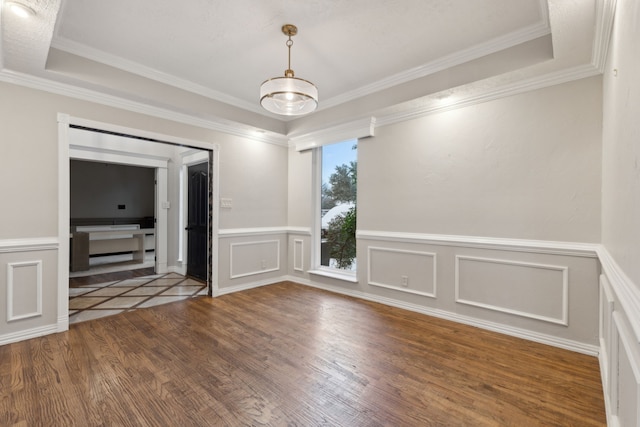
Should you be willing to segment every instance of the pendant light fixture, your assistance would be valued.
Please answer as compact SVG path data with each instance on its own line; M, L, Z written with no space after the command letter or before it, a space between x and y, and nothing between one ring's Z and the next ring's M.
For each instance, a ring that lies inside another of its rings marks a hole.
M282 115L291 116L303 115L312 112L317 108L318 102L318 90L314 84L306 80L295 77L294 72L291 68L291 47L293 44L291 37L297 34L297 27L291 24L287 24L282 27L282 31L288 38L286 45L288 48L288 67L284 74L284 77L274 77L263 82L260 88L260 102L263 108L273 113Z

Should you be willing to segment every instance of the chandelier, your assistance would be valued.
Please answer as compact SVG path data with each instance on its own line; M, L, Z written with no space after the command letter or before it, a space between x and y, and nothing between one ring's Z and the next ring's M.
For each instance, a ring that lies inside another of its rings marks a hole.
M292 116L303 115L312 112L317 108L318 102L318 90L314 84L306 80L295 77L294 72L291 68L291 47L293 44L291 37L297 34L297 28L295 25L287 24L282 26L282 31L288 38L286 45L288 48L288 67L284 73L284 77L274 77L263 82L260 88L260 100L261 106L270 112L281 115Z

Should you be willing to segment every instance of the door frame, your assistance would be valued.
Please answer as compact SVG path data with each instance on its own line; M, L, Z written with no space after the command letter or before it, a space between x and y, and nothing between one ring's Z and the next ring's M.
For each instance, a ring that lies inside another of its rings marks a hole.
M181 259L179 259L179 264L181 261L181 274L186 275L187 271L188 255L188 233L184 232L187 224L188 216L188 184L188 167L191 166L202 163L209 162L209 153L200 151L196 153L187 152L182 156L181 171L183 177L182 184L182 217L183 221L179 224L179 235L181 239L183 251ZM211 185L211 177L210 179L209 185ZM209 224L209 228L211 228L212 224Z
M218 255L219 169L219 145L211 142L193 140L126 127L75 117L62 113L58 113L58 236L59 243L58 258L58 302L57 331L68 331L69 321L68 309L69 263L70 183L70 162L72 147L69 135L69 126L75 126L144 139L161 143L167 143L178 146L185 146L207 151L207 157L211 152L212 162L212 171L209 184L212 190L210 235L209 236L212 256L209 268L209 294L217 295L218 286L218 277L211 272L218 272ZM139 159L146 159L150 166L159 160L157 157L142 153L136 153ZM103 157L111 153L108 146L92 148ZM167 219L167 208L160 206L158 216ZM167 227L164 228L164 255L166 259L167 237ZM167 198L162 199L162 194L158 194L156 198L156 204L166 202ZM162 175L163 169L166 178L167 168L158 167L158 175ZM162 242L158 241L157 246L162 248ZM168 272L173 269L167 265ZM166 184L163 191L167 191Z

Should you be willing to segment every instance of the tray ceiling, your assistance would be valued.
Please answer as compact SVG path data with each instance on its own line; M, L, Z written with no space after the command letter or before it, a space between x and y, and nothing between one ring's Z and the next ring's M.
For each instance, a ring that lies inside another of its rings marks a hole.
M253 127L282 134L323 122L339 122L347 114L355 117L392 112L425 97L442 96L479 83L502 84L592 63L595 28L595 0L575 2L536 0L317 0L311 1L277 0L268 1L250 0L218 1L118 0L22 0L38 13L26 23L2 10L2 67L4 75L26 75L199 118ZM258 100L259 86L265 79L283 75L287 62L286 38L279 30L284 23L294 23L300 31L293 39L292 64L297 76L315 82L320 92L320 111L290 123L261 109Z

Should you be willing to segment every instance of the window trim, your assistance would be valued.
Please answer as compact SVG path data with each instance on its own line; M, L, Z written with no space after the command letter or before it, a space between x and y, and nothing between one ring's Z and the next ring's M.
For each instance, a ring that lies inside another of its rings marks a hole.
M357 272L352 272L344 270L334 269L322 266L317 268L318 269L309 270L308 273L314 275L322 276L354 283L358 283Z
M295 135L290 138L290 143L295 146L296 151L303 151L311 149L315 149L324 145L328 145L348 140L355 139L361 140L375 135L376 118L372 116L350 122L299 135Z
M312 268L307 272L310 274L332 278L354 283L358 283L357 274L358 270L353 271L334 268L321 265L321 204L322 162L322 146L317 146L312 149L312 217L311 240L311 264ZM334 142L335 144L353 140L359 142L360 140L356 138L351 138Z

